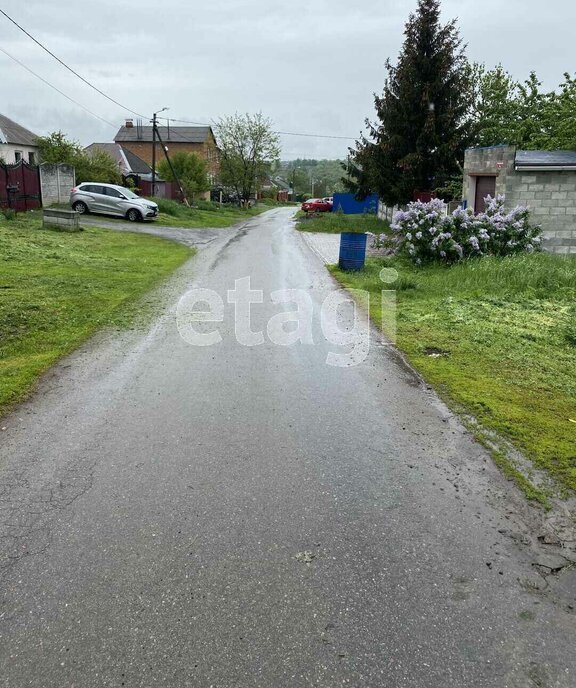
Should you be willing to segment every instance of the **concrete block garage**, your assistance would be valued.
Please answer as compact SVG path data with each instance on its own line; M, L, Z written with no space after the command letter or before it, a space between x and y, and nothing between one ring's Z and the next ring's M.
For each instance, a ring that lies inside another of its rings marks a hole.
M527 206L531 209L533 220L543 227L544 250L560 253L576 253L576 151L523 151L511 146L502 146L468 149L465 154L464 171L464 196L469 207L480 213L484 210L484 199L487 195L502 194L506 199L506 206L511 208L519 204Z

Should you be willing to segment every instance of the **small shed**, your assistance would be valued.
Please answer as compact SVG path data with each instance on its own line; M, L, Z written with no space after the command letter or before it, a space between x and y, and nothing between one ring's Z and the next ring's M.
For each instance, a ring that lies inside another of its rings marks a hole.
M576 253L576 151L524 151L512 146L503 145L493 147L468 149L465 154L464 169L464 199L475 212L482 212L485 206L484 197L502 193L506 199L506 206L510 208L520 204L530 207L533 220L543 227L544 249L559 253Z

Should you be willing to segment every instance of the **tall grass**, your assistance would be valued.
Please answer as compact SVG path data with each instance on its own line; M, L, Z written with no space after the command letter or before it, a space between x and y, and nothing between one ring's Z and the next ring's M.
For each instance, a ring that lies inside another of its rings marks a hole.
M418 288L425 289L427 293L432 293L442 296L465 293L474 297L497 295L503 297L515 297L519 295L524 297L545 298L555 294L564 297L576 296L576 256L559 256L543 254L528 254L503 258L488 257L466 261L452 266L440 265L432 265L425 268L418 268L398 258L390 259L384 262L397 268L405 278L409 278ZM364 275L367 284L373 280L374 274L382 268L382 262L375 261L367 265ZM362 280L362 272L358 277Z
M158 206L160 212L173 217L186 218L194 216L194 211L199 210L211 212L217 212L221 210L220 205L209 201L200 200L193 202L190 207L174 200L163 198L155 197L152 199Z

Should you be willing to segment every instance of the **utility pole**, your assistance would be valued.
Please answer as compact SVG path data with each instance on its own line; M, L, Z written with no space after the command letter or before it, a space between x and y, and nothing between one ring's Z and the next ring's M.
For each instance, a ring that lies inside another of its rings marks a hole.
M153 129L152 134L152 174L151 195L155 196L156 170L155 171L156 161L156 119L157 113L153 113L152 128Z
M157 114L164 111L170 108L165 107L157 112L153 112L152 127L153 130L152 135L152 181L151 186L152 196L156 195L155 194L156 174L155 164L156 166L156 146L157 124Z
M190 207L188 199L177 174L173 166L167 151L167 149L162 139L159 131L157 131L157 135L159 140L166 159L171 171L173 176L177 183L182 196L183 202L186 206Z

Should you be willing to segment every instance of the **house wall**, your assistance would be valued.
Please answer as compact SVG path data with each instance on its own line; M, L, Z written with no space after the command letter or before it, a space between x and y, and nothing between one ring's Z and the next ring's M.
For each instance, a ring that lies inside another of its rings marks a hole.
M195 143L185 142L178 142L172 140L164 142L168 149L169 155L181 151L195 153L207 161L209 174L213 175L214 181L219 177L220 167L218 150L214 142ZM121 142L122 146L136 155L150 165L152 165L152 143L148 141L131 141L127 142ZM165 158L160 143L157 143L156 150L156 165Z
M498 146L490 148L468 149L465 154L464 171L464 196L470 208L474 206L477 176L484 174L496 175L496 193L504 195L506 199L506 206L511 208L519 204L529 206L533 221L541 225L543 229L543 245L546 250L559 253L576 253L576 172L549 172L545 171L529 172L515 170L515 148L510 146Z
M0 160L3 160L5 164L16 164L16 159L15 154L17 151L21 153L25 162L30 162L30 153L32 153L34 157L33 164L38 164L38 148L34 146L28 146L17 144L12 144L2 143L0 146Z

